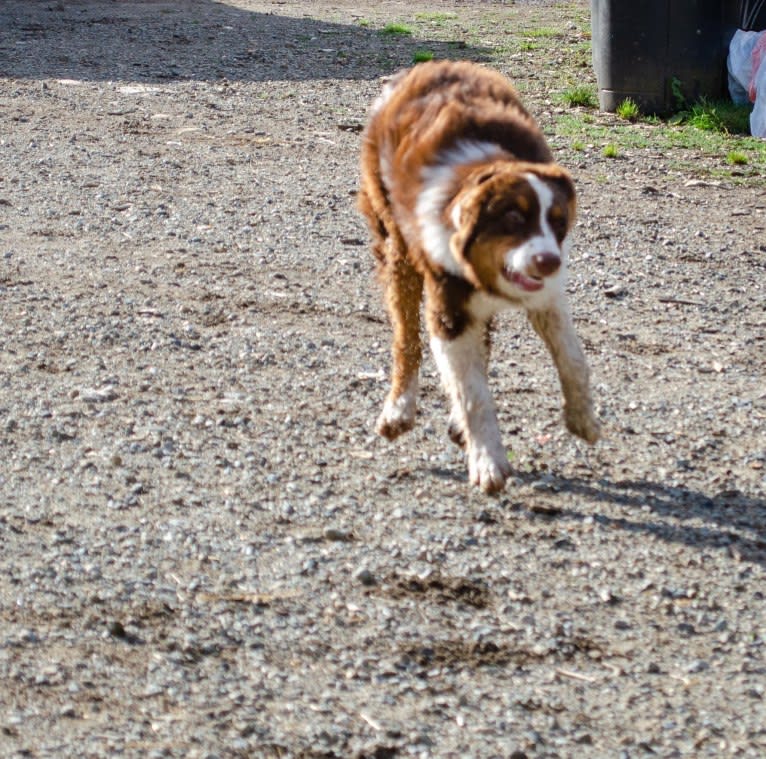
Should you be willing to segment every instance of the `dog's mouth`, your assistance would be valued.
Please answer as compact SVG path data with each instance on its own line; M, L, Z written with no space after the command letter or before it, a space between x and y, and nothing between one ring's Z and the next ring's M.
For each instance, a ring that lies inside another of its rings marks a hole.
M544 287L544 282L542 278L525 275L521 272L507 267L503 269L503 276L513 285L526 292L533 292L538 291Z

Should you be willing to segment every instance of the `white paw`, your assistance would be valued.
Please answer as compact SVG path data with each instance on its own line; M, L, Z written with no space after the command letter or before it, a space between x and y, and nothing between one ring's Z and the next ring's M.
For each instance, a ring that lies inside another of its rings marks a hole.
M414 395L405 393L396 399L388 398L377 421L376 428L377 433L391 441L412 428L415 422L416 403Z
M472 484L477 486L486 493L494 493L502 490L506 480L512 471L505 453L502 449L492 452L487 448L480 446L470 446L468 454L469 477Z

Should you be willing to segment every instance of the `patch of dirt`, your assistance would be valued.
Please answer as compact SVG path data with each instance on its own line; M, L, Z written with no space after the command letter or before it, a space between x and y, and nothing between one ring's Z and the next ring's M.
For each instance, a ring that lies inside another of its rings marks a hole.
M402 577L395 575L386 579L381 587L380 592L393 599L412 598L419 601L441 604L454 603L459 603L478 609L483 609L490 605L492 597L488 587L483 583L470 580L466 578L446 577L437 573L423 579L416 577Z
M435 667L447 667L451 668L489 666L507 666L511 664L522 666L531 662L538 662L544 654L489 642L468 642L461 640L449 640L447 641L438 641L428 644L418 644L406 646L402 651L405 666L410 660L420 667L430 668Z

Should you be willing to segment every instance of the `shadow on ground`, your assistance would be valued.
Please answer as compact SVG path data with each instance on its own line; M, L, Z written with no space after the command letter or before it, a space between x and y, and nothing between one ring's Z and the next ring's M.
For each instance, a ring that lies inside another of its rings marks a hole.
M603 526L634 533L637 538L650 535L659 540L687 545L703 549L728 548L735 557L744 561L766 565L766 529L764 525L766 500L750 497L736 490L725 490L713 495L685 488L676 488L649 481L591 481L578 478L554 477L545 481L546 487L555 492L571 493L591 501L606 503L635 510L635 517L612 517L598 514L594 519ZM552 509L530 510L535 517L582 521L587 515L574 509L556 507ZM688 524L693 520L704 522L705 526ZM660 519L650 519L650 514Z
M410 64L416 50L428 50L438 58L483 58L482 51L460 43L418 39L410 36L381 34L381 30L361 26L358 19L349 18L347 24L253 12L209 0L122 0L4 0L0 5L0 76L25 79L72 79L92 81L126 80L131 81L206 80L255 81L337 79L371 79Z
M542 478L539 472L526 474L516 473L519 482L538 487L539 499L536 495L530 500L513 498L514 483L509 483L505 493L519 506L526 508L531 517L545 520L556 519L582 522L590 513L561 506L558 500L552 500L550 494L577 495L586 501L626 508L634 516L617 517L600 514L593 518L600 525L633 533L637 536L650 536L666 542L683 544L703 549L726 548L738 559L766 566L766 500L749 496L737 490L723 490L713 495L683 487L671 487L647 480L588 480L577 477L546 475ZM462 483L468 488L466 473L460 470L442 467L409 468L403 467L389 475L392 480L403 480L423 475ZM704 526L687 524L693 520L704 522ZM509 499L500 495L503 505L509 505ZM483 510L483 515L494 521L494 516ZM646 518L652 514L659 519Z

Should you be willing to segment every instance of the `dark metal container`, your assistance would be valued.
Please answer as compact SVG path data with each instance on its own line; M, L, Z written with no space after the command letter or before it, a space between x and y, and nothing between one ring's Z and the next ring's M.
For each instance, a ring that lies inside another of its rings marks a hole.
M727 81L725 64L728 46L732 34L739 24L744 5L758 0L644 0L637 2L622 0L591 0L594 67L598 81L599 103L602 110L612 111L628 97L632 98L644 113L667 114L677 109L679 92L689 102L704 96L715 99L725 95Z

